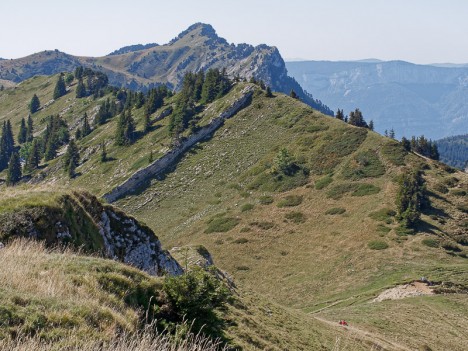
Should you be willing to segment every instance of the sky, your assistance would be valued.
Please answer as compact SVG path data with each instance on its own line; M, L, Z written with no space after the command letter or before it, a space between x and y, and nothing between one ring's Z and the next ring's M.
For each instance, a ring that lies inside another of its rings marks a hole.
M468 34L468 0L461 0L163 0L0 0L0 58L19 58L42 50L56 49L78 56L103 56L122 46L155 42L161 44L167 43L190 25L197 22L210 23L216 30L218 35L235 44L246 42L255 45L263 43L278 47L284 59L325 60L353 60L373 58L385 60L403 60L415 63L468 63L468 46L465 39Z

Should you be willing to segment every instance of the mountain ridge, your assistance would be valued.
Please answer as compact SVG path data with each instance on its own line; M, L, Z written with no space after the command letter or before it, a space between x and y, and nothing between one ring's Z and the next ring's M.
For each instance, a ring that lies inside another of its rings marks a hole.
M268 46L264 44L254 46L247 44L230 44L223 38L219 37L211 25L201 23L197 23L184 30L167 44L147 47L140 50L133 50L140 46L122 48L122 53L100 57L86 57L70 55L57 50L40 52L20 59L0 61L0 79L7 79L17 83L38 74L50 75L66 71L72 71L79 65L102 71L107 74L111 85L127 87L134 90L145 90L165 83L172 89L179 89L184 75L189 72L196 72L212 68L225 69L227 74L232 77L240 77L249 80L253 78L261 80L273 90L289 94L293 89L300 98L311 106L333 116L333 111L302 88L294 79L289 76L283 59L277 48Z

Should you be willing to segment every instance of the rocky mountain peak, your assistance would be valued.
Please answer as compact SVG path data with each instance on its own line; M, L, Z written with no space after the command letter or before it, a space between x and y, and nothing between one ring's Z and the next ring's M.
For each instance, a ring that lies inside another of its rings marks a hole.
M224 39L219 37L214 29L211 25L199 22L194 24L190 26L185 30L181 32L178 36L171 41L170 44L173 44L179 41L186 39L193 40L196 38L202 38L206 40L216 41L220 41L226 44L228 43Z

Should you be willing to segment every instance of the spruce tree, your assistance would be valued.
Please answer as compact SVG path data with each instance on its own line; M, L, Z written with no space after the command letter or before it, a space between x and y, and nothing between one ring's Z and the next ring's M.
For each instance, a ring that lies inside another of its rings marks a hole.
M73 169L72 173L74 177L74 172L79 163L80 155L79 156L79 151L74 139L71 139L68 145L63 161L65 170L69 172L70 175L70 168L74 168Z
M76 166L75 164L71 159L68 165L67 170L69 178L74 178L76 175Z
M122 146L126 144L125 134L126 122L126 114L124 110L119 116L117 123L116 131L115 136L115 141L116 145Z
M66 94L66 86L64 80L63 75L61 74L58 79L55 87L53 95L53 99L55 100L61 97Z
M86 88L84 84L82 79L80 78L78 81L77 87L76 90L76 98L82 98L86 96Z
M28 115L27 124L26 136L26 140L27 142L31 142L33 139L33 135L34 131L33 122L31 115Z
M134 141L135 137L135 122L131 113L131 109L127 110L126 125L125 132L126 144L130 144Z
M9 120L4 121L2 128L2 134L0 138L0 171L7 168L9 161L14 150L14 141L12 131L11 124Z
M25 167L25 172L30 172L38 168L40 160L40 146L38 141L34 140L32 143L31 149L26 160Z
M409 140L407 138L403 137L402 136L401 143L402 145L406 151L411 151L411 144Z
M6 132L6 122L4 122L2 128L2 134L0 137L0 171L5 170L3 169L7 168L10 156L8 153L8 148L5 136Z
M273 95L270 87L268 85L266 88L266 97L270 98L274 96Z
M397 210L397 217L405 227L410 228L414 227L417 223L421 214L421 209L426 200L424 181L421 170L413 169L402 173L398 179L398 183L399 187L396 200Z
M344 120L344 114L342 109L340 110L339 108L336 113L336 116L335 117L340 120Z
M290 97L295 99L299 99L298 95L297 94L294 90L291 90L289 95Z
M144 121L144 133L148 133L151 129L151 122L150 115L146 113L145 112Z
M107 162L107 153L105 143L102 143L101 146L101 154L100 156L101 162Z
M75 132L75 139L78 140L82 138L82 131L80 127L78 127Z
M76 68L74 74L75 78L79 80L80 78L81 80L83 76L84 68L81 66L80 66Z
M372 132L374 129L374 124L373 120L370 120L368 127Z
M81 129L82 133L82 137L84 137L90 134L92 130L88 120L88 118L86 111L83 117L83 124Z
M18 136L18 143L22 144L26 142L27 140L27 130L26 123L24 118L22 118L21 121L20 128Z
M395 139L395 132L393 128L392 128L389 133L389 137L392 139Z
M16 184L21 178L22 176L20 160L19 156L17 152L13 152L11 155L9 162L7 173L7 177L6 182L7 186L12 186Z
M355 110L350 112L348 122L350 124L359 127L365 127L367 128L368 126L364 119L361 111L357 108Z
M36 94L34 94L29 105L30 113L33 114L38 111L40 107L40 103L39 99Z

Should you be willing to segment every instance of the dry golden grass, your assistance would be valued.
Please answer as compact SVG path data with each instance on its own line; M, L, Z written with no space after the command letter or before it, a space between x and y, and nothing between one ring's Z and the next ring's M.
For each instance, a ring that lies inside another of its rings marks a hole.
M167 351L220 351L227 350L227 347L223 347L220 342L209 339L200 334L189 334L179 340L173 338L167 335L159 334L154 334L152 326L149 326L142 331L130 334L124 333L113 338L107 341L97 340L83 340L83 338L70 338L68 341L71 346L63 347L55 341L47 342L38 337L20 337L13 340L0 340L0 349L12 351L29 351L33 350L40 351L60 350L75 351L146 351L150 350Z

